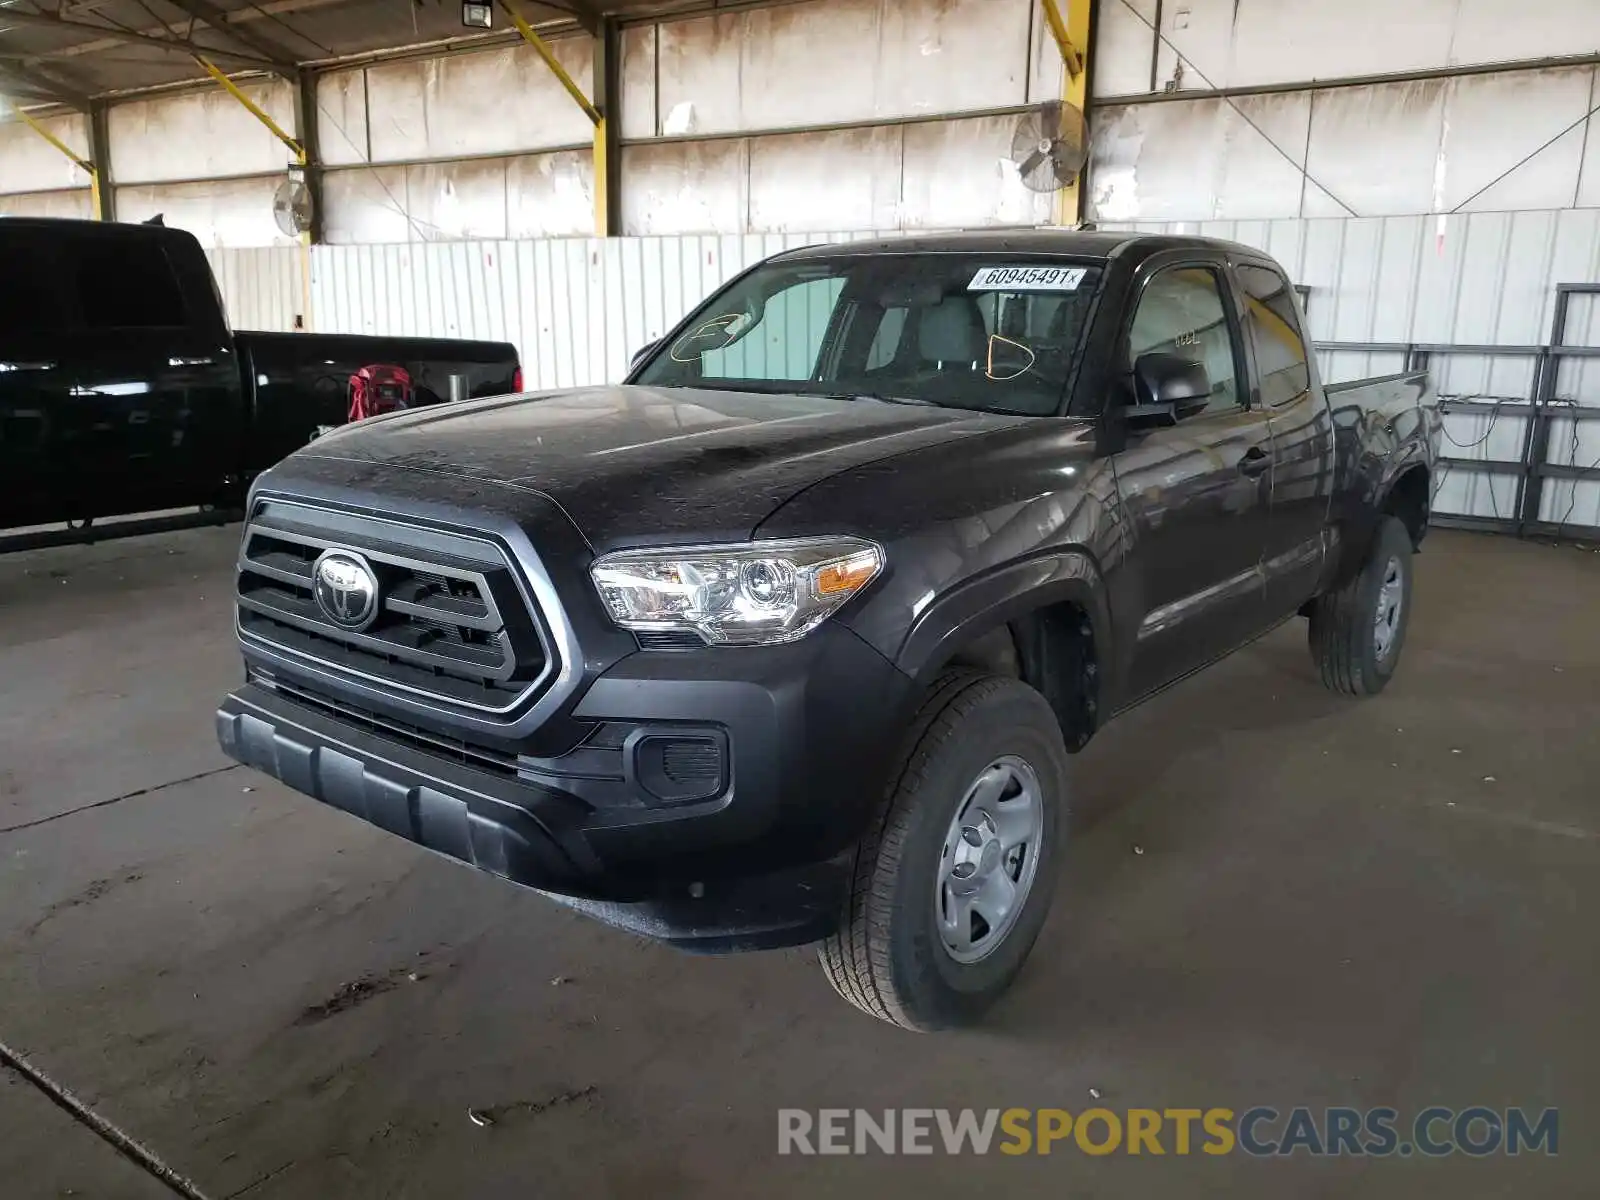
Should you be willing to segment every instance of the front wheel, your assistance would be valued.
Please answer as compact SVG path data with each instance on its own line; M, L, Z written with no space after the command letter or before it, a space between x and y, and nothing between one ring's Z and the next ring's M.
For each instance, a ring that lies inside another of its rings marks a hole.
M1315 600L1310 611L1309 647L1329 690L1357 696L1378 694L1387 684L1396 669L1405 638L1411 605L1413 542L1404 524L1395 517L1383 516L1362 570L1342 587Z
M821 946L821 963L830 982L844 998L874 1016L909 1029L930 1030L973 1022L1007 989L1021 968L1047 915L1066 822L1067 754L1055 715L1040 693L1015 679L951 671L931 688L913 723L904 757L874 823L858 848L852 887L838 931Z

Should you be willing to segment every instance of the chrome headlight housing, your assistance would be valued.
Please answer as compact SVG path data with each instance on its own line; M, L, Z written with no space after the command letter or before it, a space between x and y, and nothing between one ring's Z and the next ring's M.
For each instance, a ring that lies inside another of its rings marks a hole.
M597 591L615 623L629 631L695 632L708 644L766 645L794 641L810 632L881 573L885 556L878 544L855 537L839 536L703 546L618 551L596 559L589 570Z

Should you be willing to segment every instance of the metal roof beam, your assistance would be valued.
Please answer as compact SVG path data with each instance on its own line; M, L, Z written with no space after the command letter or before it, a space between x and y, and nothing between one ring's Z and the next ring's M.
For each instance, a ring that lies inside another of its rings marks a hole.
M26 93L26 97L52 101L86 111L90 105L87 90L61 76L57 76L30 66L20 59L5 57L0 59L0 77L17 82ZM0 83L0 91L10 90L16 95L19 89L15 87L8 89Z
M592 35L600 33L601 13L592 0L536 0L541 6L570 15L584 30Z
M295 57L292 51L274 39L228 22L226 11L210 0L166 0L170 5L203 22L221 38L246 52L260 56L272 64L279 72L292 76L296 70Z
M116 27L67 20L44 13L29 12L13 9L0 9L0 32L7 25L52 29L57 31L88 35L194 57L197 52L281 74L280 67L268 59L229 50L216 50L189 42L157 37ZM45 59L60 51L41 51L28 54L28 58Z

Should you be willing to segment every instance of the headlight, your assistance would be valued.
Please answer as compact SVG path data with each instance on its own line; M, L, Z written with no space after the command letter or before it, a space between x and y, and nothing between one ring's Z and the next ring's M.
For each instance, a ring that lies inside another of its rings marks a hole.
M615 623L629 630L694 632L710 644L772 644L796 640L812 630L882 572L884 554L877 544L852 537L828 537L722 545L621 551L603 556L591 565L591 576Z

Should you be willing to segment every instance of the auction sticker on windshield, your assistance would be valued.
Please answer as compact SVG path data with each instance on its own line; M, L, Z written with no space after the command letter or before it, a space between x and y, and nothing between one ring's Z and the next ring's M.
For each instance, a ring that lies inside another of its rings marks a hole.
M968 291L990 291L994 290L1064 292L1077 290L1087 272L1087 268L1076 268L1018 265L987 267L978 270L969 284Z

